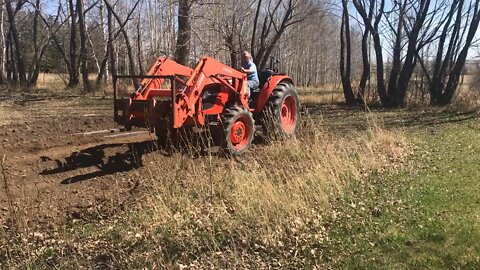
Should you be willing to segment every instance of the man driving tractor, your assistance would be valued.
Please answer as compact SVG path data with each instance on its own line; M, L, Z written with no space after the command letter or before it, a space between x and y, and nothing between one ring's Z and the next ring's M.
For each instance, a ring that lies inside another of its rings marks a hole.
M251 97L252 91L254 89L258 88L259 84L259 80L257 72L257 68L253 61L252 55L248 52L246 51L242 53L242 66L241 71L247 73L247 78L249 90L249 97Z

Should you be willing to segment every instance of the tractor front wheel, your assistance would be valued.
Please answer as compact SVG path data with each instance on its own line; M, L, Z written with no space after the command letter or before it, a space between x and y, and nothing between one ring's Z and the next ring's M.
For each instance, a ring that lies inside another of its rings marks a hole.
M222 116L223 135L222 144L222 149L226 154L234 156L238 156L244 153L248 149L252 142L254 135L255 130L254 125L254 121L251 113L248 109L241 107L235 106L225 109L225 110Z

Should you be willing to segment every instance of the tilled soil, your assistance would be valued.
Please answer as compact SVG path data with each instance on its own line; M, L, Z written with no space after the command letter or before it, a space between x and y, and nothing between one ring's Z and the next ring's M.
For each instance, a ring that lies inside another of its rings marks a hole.
M132 136L117 136L111 130L119 127L113 122L111 109L108 101L101 101L90 100L84 103L75 98L74 100L56 100L26 101L20 104L4 102L0 104L0 160L1 164L0 175L0 224L8 229L13 221L34 226L49 226L63 223L69 220L84 218L90 214L104 215L128 202L130 198L134 199L135 180L129 174L137 165L132 154L132 149L144 149L151 140L151 135L146 133ZM105 130L105 133L83 134L89 132Z

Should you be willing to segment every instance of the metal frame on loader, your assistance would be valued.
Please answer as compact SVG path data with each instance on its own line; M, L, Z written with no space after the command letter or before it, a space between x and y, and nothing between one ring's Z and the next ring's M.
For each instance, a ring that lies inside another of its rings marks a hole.
M114 118L117 123L123 125L128 129L133 126L140 127L146 127L154 130L161 144L168 144L178 135L180 130L191 130L195 128L209 128L215 136L215 140L225 152L231 155L239 155L245 152L251 144L255 133L255 124L261 125L265 134L270 135L279 135L283 137L292 137L297 130L300 118L298 96L291 78L283 74L277 74L271 71L265 72L260 72L260 89L252 89L252 96L250 102L246 74L229 67L210 57L202 57L193 70L167 58L159 58L145 76L113 76L114 84ZM122 99L117 99L118 91L117 81L122 78L142 78L140 85L130 98Z

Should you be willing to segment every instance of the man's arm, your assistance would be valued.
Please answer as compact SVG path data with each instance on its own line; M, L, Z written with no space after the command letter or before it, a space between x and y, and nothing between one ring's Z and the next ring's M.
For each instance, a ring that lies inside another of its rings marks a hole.
M253 65L249 64L249 66L246 70L245 68L241 67L241 71L249 74L254 72L255 71L253 67Z

